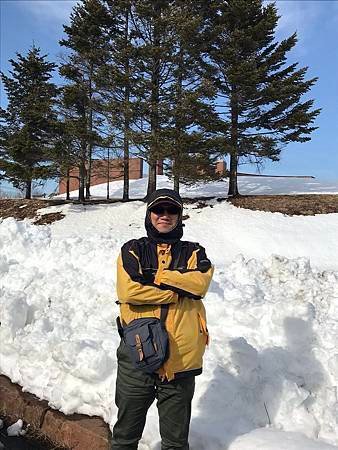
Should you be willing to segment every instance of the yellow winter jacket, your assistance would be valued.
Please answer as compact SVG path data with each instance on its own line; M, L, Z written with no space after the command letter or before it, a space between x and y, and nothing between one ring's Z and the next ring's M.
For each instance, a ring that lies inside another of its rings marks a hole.
M126 324L137 318L150 317L160 318L161 304L170 304L165 324L169 337L170 354L168 359L158 371L159 375L170 380L184 376L201 374L202 370L202 359L208 340L208 334L205 309L201 299L206 295L214 269L206 255L203 247L196 243L181 241L172 245L166 244L155 244L147 238L128 241L122 248L117 263L117 294L120 305L120 318Z

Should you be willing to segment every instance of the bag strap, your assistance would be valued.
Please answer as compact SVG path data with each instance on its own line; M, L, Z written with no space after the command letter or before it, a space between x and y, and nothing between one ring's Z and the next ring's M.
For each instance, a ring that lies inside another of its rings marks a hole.
M167 317L169 308L169 304L164 304L162 305L161 306L160 320L161 322L164 326L165 321Z
M116 319L116 321L118 332L121 338L122 340L124 336L123 329L123 328L119 315Z

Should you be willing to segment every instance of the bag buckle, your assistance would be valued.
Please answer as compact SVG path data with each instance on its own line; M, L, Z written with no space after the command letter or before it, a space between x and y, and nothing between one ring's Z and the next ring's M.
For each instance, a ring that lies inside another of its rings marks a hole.
M138 352L139 356L139 361L142 361L144 358L144 353L143 353L141 340L139 334L136 334L135 337L136 344L136 348Z

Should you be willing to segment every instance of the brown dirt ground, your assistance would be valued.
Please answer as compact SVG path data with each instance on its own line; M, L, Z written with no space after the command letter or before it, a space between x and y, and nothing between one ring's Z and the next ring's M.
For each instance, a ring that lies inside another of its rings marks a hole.
M338 213L338 195L320 194L318 195L270 195L240 196L236 198L218 198L217 201L229 201L235 206L248 209L282 213L288 215L312 215L319 214ZM22 220L25 218L35 219L33 223L38 225L47 224L60 220L65 216L61 212L54 213L37 214L37 210L43 208L53 205L64 203L63 201L43 200L7 199L0 199L0 218L14 217L18 220ZM193 203L197 209L207 207L209 198L202 199L190 199L184 203Z
M26 218L35 219L34 223L39 225L51 223L57 220L61 220L65 216L59 212L55 213L37 214L37 210L43 208L56 204L54 202L46 200L47 201L41 200L9 199L0 199L0 217L3 218L13 217L18 220L22 220Z
M319 214L338 213L338 195L320 194L313 194L309 195L267 195L245 196L241 196L237 198L230 198L229 201L235 206L248 209L282 213L288 215L312 215Z

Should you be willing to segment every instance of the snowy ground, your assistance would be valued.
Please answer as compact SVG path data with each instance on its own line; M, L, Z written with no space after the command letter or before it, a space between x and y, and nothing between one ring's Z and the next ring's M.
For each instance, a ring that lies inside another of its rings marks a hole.
M210 206L201 210L190 204L185 211L190 217L185 223L185 238L201 242L216 266L215 276L205 302L211 339L205 358L203 375L198 377L191 426L191 450L326 450L338 448L337 419L338 406L337 393L338 367L337 333L338 307L338 214L288 217L281 214L238 209L230 204L211 201ZM116 370L115 352L119 341L114 321L118 311L115 301L115 262L120 246L129 238L143 236L144 203L140 202L104 205L65 205L48 209L65 211L66 218L49 226L34 226L28 221L20 222L6 218L0 225L0 297L1 301L0 354L0 372L67 414L74 412L100 415L113 426L115 420L114 389ZM154 404L149 413L140 450L160 449L156 408ZM272 193L267 186L275 193L294 193L295 186L286 191L285 179L274 179L274 184L255 187L257 193ZM189 191L189 195L222 195L213 185ZM313 192L338 192L338 186L325 186L318 184ZM297 192L310 192L303 180ZM142 198L145 188L143 184L134 190Z
M284 178L249 176L238 176L239 191L242 195L255 195L264 194L268 195L279 194L318 194L323 193L330 194L334 194L338 193L338 177L336 182L324 182L320 180L312 178ZM189 187L182 185L180 191L182 196L186 197L205 196L213 196L226 197L228 190L228 180L204 184L200 183L194 186ZM130 198L143 198L146 192L147 177L136 180L132 180L130 184ZM109 188L110 198L122 198L123 188L123 181L110 182ZM106 198L107 192L107 185L104 184L91 187L91 194L93 198ZM172 183L168 180L166 176L157 176L157 188L168 187L172 188ZM79 191L73 191L71 197L77 198ZM64 193L59 197L65 197Z

